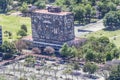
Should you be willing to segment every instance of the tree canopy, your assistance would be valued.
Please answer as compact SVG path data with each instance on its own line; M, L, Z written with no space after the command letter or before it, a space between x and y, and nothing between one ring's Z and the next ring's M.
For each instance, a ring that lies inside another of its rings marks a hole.
M120 11L112 11L107 14L106 15L104 19L104 23L105 27L109 30L113 30L120 29L120 16L119 18L120 14Z
M120 63L118 66L113 69L112 70L108 79L109 80L120 80Z
M84 72L88 72L89 74L93 74L95 71L96 73L96 71L98 68L96 64L94 63L87 62L84 66L83 69Z
M85 43L81 46L81 45L78 47L71 47L66 44L63 45L60 51L60 54L65 57L69 57L77 59L77 60L81 58L85 59L86 61L90 61L98 63L105 63L103 62L111 60L115 58L116 58L116 59L120 57L120 50L111 42L110 42L109 38L102 36L104 37L100 37L98 38L92 37L88 38L87 42Z

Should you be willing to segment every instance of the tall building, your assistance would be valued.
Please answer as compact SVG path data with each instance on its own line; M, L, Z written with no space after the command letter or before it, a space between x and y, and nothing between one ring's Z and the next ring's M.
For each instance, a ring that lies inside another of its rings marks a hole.
M58 7L48 7L47 10L36 10L32 11L31 15L32 31L32 37L34 42L39 43L54 45L61 45L65 43L66 42L73 40L75 38L74 31L74 17L72 13L70 12L62 12L60 8Z
M0 46L2 43L2 27L0 25Z

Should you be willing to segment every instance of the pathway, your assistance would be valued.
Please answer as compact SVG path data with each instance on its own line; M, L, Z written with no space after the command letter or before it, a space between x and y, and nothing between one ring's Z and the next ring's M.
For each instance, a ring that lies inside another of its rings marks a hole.
M100 20L95 23L91 23L87 25L83 26L75 26L75 36L78 37L82 36L83 35L87 34L91 32L95 32L101 30L105 28L103 24L103 20Z

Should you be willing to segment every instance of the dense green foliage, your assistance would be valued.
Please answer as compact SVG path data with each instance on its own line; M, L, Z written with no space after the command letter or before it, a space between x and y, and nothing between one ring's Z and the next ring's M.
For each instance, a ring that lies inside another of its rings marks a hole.
M112 70L108 79L109 80L120 80L120 63L118 66L113 69Z
M21 29L25 31L26 33L27 31L27 27L24 23L22 26L21 24Z
M11 53L12 54L16 52L15 49L14 43L13 42L9 42L5 41L4 42L1 46L1 51L5 53Z
M92 61L98 63L104 63L106 61L114 59L112 58L116 58L116 59L120 57L120 50L112 43L111 43L107 37L99 37L101 38L90 37L84 45L82 46L76 47L78 48L72 47L68 47L67 44L64 44L61 50L61 55L65 56L66 57L73 57L77 59L82 58L86 60L87 61Z
M24 4L23 2L20 8L21 12L23 13L28 11L28 7L27 3L24 2Z
M58 6L61 6L64 11L69 11L73 12L75 16L75 20L79 21L80 24L86 23L90 23L92 18L93 20L95 17L100 18L104 17L104 15L110 11L114 11L117 10L117 6L120 2L120 0L108 0L110 1L104 0L98 0L100 1L92 0L56 0L54 4Z
M12 4L13 6L13 0L0 0L0 12L3 12L4 13L10 10L11 6Z
M5 41L4 42L0 47L0 51L4 53L3 56L3 58L4 60L12 58L13 56L17 54L17 52L15 46L13 42L9 42Z
M89 74L93 74L95 71L96 73L96 71L98 68L96 64L94 63L87 62L84 66L83 69L84 72L88 72Z
M77 53L75 47L70 47L66 44L64 44L61 49L60 52L63 57L69 57L73 56Z
M25 65L31 67L29 66L34 66L35 61L36 63L35 57L31 56L28 56L25 60Z
M27 32L26 34L25 30L22 29L18 31L17 35L23 37L23 36L27 36Z
M107 28L110 30L113 30L120 29L120 16L119 18L120 14L120 11L112 11L107 14L106 15L104 19L104 24L106 27Z
M91 37L88 41L83 47L83 53L85 53L85 59L88 61L92 61L100 63L105 61L108 60L112 60L114 58L118 58L120 55L120 50L116 48L116 46L112 43L111 43L107 37L101 37L99 38Z

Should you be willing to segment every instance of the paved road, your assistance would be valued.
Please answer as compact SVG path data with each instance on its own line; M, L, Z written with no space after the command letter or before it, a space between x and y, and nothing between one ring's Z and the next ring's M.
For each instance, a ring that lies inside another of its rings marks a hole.
M82 36L83 35L87 34L91 32L93 32L104 29L105 28L103 24L103 20L100 20L95 23L91 23L85 26L75 26L75 36L78 37Z

